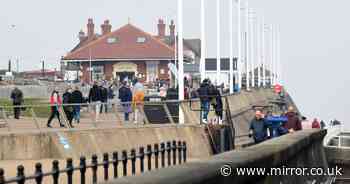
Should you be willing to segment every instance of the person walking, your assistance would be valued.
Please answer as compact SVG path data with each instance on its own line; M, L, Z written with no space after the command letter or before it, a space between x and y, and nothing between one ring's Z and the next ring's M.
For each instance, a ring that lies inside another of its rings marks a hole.
M217 117L217 122L220 124L222 124L223 114L223 104L221 94L219 90L217 89L219 88L214 88L214 97L213 97L215 100L215 104L213 104L214 110L215 108L215 113Z
M71 128L74 128L73 124L72 126L72 122L74 115L73 117L73 112L74 110L72 105L68 105L73 103L72 92L72 90L70 86L63 95L63 109L69 124Z
M206 79L199 85L201 86L197 89L197 93L200 99L201 113L202 123L205 123L205 125L208 121L208 116L210 108L210 103L209 90L209 86L208 79Z
M97 82L94 82L93 87L90 89L89 94L89 103L92 104L92 109L93 109L92 114L94 117L96 122L97 121L98 121L100 111L100 107L102 99L101 94L101 90L99 86L98 87Z
M47 125L48 128L52 128L51 125L51 123L54 117L57 117L58 121L59 121L60 127L66 127L61 122L59 111L60 106L62 105L62 101L58 91L56 88L52 93L50 97L50 99L51 113L48 120Z
M288 129L288 132L291 133L295 131L303 130L302 129L301 122L298 116L294 110L294 109L291 105L288 109L288 113L287 111L286 115L288 119L287 123L284 124L284 128Z
M103 111L103 109L106 114L108 111L108 89L103 85L100 86L101 94L101 101L102 103L100 107L100 112L102 115Z
M81 106L80 104L84 103L83 95L78 86L75 86L75 90L73 91L71 96L72 98L72 103L74 104L73 107L73 116L76 122L79 123L80 123L80 116Z
M23 92L19 89L16 87L12 90L11 94L11 98L13 103L14 109L13 107L14 113L14 118L19 120L20 116L21 107L18 107L22 105L23 101Z
M261 111L257 110L255 113L255 117L251 120L250 124L249 133L249 137L253 137L254 141L256 144L260 143L264 141L268 138L269 134L268 128L266 124L265 123L264 116Z
M118 98L120 99L121 104L123 108L124 115L124 119L127 123L129 120L129 115L132 111L131 104L133 99L132 95L132 91L131 90L128 86L126 81L124 81L123 80L122 85L119 90L119 94Z
M143 112L144 101L145 91L143 84L141 83L136 79L135 79L134 83L135 83L133 87L133 104L135 108L134 117L134 123L138 123L139 119L142 119L141 121L143 121L143 118L144 117L140 118L138 117L144 115L140 113Z
M314 121L312 123L312 129L320 129L321 128L320 123L317 118L314 118Z

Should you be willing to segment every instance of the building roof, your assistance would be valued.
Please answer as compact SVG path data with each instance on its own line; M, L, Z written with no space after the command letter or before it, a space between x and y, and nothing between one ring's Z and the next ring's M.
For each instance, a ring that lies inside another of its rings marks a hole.
M145 32L131 24L128 24L115 31L101 36L95 40L83 45L79 48L74 49L74 50L66 55L62 60L90 60L90 56L92 60L107 59L136 59L134 60L143 59L174 59L174 49L164 43L160 40ZM141 43L136 41L141 37ZM144 42L142 42L142 38L146 38Z

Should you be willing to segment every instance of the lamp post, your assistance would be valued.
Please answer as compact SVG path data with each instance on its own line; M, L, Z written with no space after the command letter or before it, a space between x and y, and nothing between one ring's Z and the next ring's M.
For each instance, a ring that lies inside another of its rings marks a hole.
M178 35L179 39L178 48L178 60L179 67L178 65L179 71L179 76L178 80L179 88L178 86L179 92L179 100L184 100L184 72L183 68L184 64L183 45L183 0L178 0Z
M206 46L205 29L205 0L201 0L201 50L200 67L200 74L201 80L202 82L205 78L206 77L205 72L206 62L205 64L206 56Z
M216 3L216 27L217 35L216 33L217 49L217 54L216 61L217 59L216 66L216 85L219 85L220 83L220 70L221 65L220 52L221 52L220 47L220 0L217 0Z
M240 91L242 84L242 67L241 67L243 60L242 62L241 53L241 41L242 37L241 30L241 0L237 0L237 62L237 72L238 78L237 76L238 84L238 88Z
M248 0L246 0L245 3L245 9L244 7L245 13L245 61L246 79L246 90L249 91L250 89L250 83L249 79L250 79L249 69L250 53L250 48L249 50L250 45L250 41L248 33L249 31L249 13L248 6L249 8Z
M233 78L234 80L233 74L234 76L233 69L233 0L230 0L229 11L229 19L230 33L230 50L229 67L229 92L232 94L234 91L234 87L233 85L234 83Z

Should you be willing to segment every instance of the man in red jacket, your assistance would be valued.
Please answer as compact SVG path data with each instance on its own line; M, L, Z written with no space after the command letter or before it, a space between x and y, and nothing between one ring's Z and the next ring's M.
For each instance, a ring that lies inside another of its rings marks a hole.
M286 115L288 119L288 121L284 124L284 128L288 129L288 130L290 133L296 131L298 131L302 129L301 122L299 118L295 112L293 107L291 105L288 109L288 113L287 111Z

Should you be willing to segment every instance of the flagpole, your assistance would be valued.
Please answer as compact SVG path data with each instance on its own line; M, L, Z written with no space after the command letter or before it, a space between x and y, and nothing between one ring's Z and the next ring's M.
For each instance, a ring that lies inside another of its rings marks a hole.
M183 66L184 68L184 64L183 45L183 0L178 0L178 40L178 60L179 76L178 81L179 87L178 85L179 93L179 100L184 100L184 73Z
M220 0L217 0L216 3L216 14L217 32L216 38L217 40L217 56L216 61L217 59L216 66L216 85L219 85L220 83L220 66L221 61L220 60L220 29Z
M245 5L245 59L246 77L246 90L249 91L250 89L250 78L249 65L250 57L249 46L250 44L248 32L249 32L249 13L248 6L249 8L248 0L246 0Z
M236 62L238 78L238 90L240 90L242 85L242 67L241 45L242 34L241 33L241 0L237 0L237 49L237 60Z
M230 28L230 37L229 35L230 41L230 58L229 65L230 63L229 70L229 90L231 94L234 93L234 88L233 83L234 85L234 79L233 74L234 76L233 69L233 0L230 0L229 11L229 18L230 24L229 22Z
M259 19L257 18L256 22L255 26L256 24L256 43L257 47L255 48L257 48L256 52L257 58L256 56L257 60L258 64L257 63L257 68L258 82L257 87L261 88L261 69L262 65L261 48L261 33L260 29L261 29L259 22L260 23Z
M261 54L262 66L262 71L263 73L262 72L263 78L262 76L263 87L266 87L266 62L265 51L266 53L265 46L265 26L264 19L262 19L261 30L261 43L262 49L260 50L262 50Z
M201 81L203 81L204 80L206 76L205 75L205 68L206 62L205 64L206 54L206 47L205 30L205 0L201 0L201 52L200 65L200 69Z
M250 60L251 78L251 87L255 88L255 73L254 58L255 60L254 53L254 35L253 33L254 29L253 22L254 16L254 12L250 9L248 9L248 13L251 12L251 17L248 17L249 27L248 32L248 36L250 41L249 50L250 56Z

